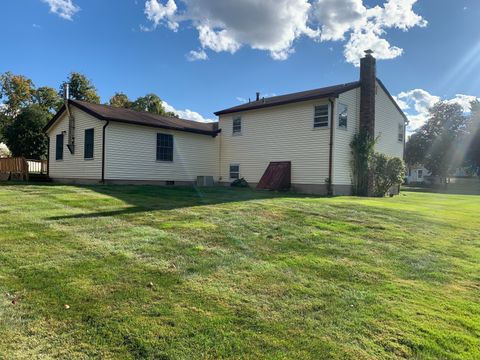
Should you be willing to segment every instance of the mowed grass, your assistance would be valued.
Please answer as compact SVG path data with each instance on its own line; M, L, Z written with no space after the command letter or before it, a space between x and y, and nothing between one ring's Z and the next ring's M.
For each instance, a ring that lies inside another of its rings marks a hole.
M86 187L39 185L2 185L0 191L0 357L8 359L76 358L135 359L399 359L480 359L480 196L406 192L396 198L366 199L350 197L326 198L252 191L248 189L212 188L204 189L137 186L98 186Z

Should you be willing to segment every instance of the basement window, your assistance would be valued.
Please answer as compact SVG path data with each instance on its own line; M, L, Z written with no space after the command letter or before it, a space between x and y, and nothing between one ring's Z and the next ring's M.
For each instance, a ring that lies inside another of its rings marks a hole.
M242 126L241 121L241 117L236 117L238 118L234 118L233 121L232 133L235 135L237 135L241 134Z
M339 104L338 107L338 127L343 129L347 129L348 117L348 106L344 104Z
M229 171L229 175L230 179L239 179L240 175L239 170L239 164L231 164L230 167Z
M57 134L56 137L56 160L63 160L63 153L64 141L64 137L63 133L61 134Z
M156 157L157 161L165 161L172 162L173 160L173 135L157 133L157 152Z
M91 129L85 129L84 146L84 159L93 159L94 155L94 130L93 128Z
M315 106L314 111L314 128L324 128L329 126L329 106L327 105L322 105L318 106Z
M398 140L399 142L403 142L404 140L404 126L403 124L399 124L398 127Z

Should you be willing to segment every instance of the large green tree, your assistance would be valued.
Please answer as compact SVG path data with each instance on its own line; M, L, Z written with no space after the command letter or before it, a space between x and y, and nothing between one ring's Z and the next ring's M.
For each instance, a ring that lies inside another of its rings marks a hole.
M125 108L130 108L132 107L132 103L126 94L125 94L121 92L117 92L114 96L111 97L109 101L109 105L116 107Z
M166 111L162 101L158 95L151 93L137 99L132 103L131 108L134 110L139 111L143 111L164 116L179 117L175 113Z
M480 101L477 100L471 103L471 113L470 130L469 128L470 135L468 141L468 150L467 154L466 165L470 167L473 171L480 175L480 168Z
M43 130L44 127L53 116L40 105L34 104L22 109L20 113L14 118L13 122L6 126L5 131L5 141L13 156L22 156L33 159L41 159L46 157L48 142L47 137Z
M449 174L453 169L462 165L463 158L459 156L464 151L458 151L462 148L462 144L468 134L469 120L464 114L463 109L459 104L452 104L444 102L439 102L432 107L429 111L429 118L426 123L413 134L407 143L406 152L406 159L408 164L421 163L435 176L439 176L442 181L448 178Z
M65 98L65 85L69 83L69 94L71 99L79 100L99 104L100 102L100 98L95 87L91 81L84 75L78 72L72 72L67 79L67 80L62 83L60 87L59 94L61 98Z
M34 95L34 86L32 80L29 79L22 75L16 75L10 72L0 75L0 99L4 104L0 110L2 114L12 119L23 107L30 105L33 101Z
M39 88L35 90L34 97L34 102L40 106L47 111L55 113L59 110L63 103L62 99L59 95L56 90L48 86L44 86Z

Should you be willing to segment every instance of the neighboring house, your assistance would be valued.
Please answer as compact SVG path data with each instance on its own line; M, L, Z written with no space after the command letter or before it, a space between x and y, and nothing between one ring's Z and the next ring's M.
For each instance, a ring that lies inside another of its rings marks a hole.
M407 168L407 184L424 183L429 183L428 179L430 175L430 172L423 165L419 164L415 165L409 165Z
M243 176L251 185L256 185L271 162L290 162L292 188L298 191L312 193L350 194L352 189L350 142L361 126L378 139L375 150L391 156L403 158L406 117L380 80L376 78L376 61L370 52L361 60L360 81L287 95L265 98L217 112L220 122L208 124L159 116L141 112L69 100L45 128L50 139L49 154L49 175L56 181L85 182L179 184L193 184L198 176L212 176L217 183L227 184Z

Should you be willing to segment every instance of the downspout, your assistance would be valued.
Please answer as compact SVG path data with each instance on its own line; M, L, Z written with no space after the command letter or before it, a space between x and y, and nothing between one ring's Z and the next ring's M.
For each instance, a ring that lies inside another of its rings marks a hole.
M105 152L106 154L105 145L106 141L105 140L106 129L109 124L109 123L108 119L103 127L102 134L102 170L101 183L104 184L105 182Z
M49 176L50 160L50 137L47 133L47 179Z
M330 131L329 152L329 166L328 175L327 194L330 196L334 195L333 194L333 145L334 135L333 131L334 125L334 100L331 98L329 98L330 106L330 117L331 115L330 124Z

